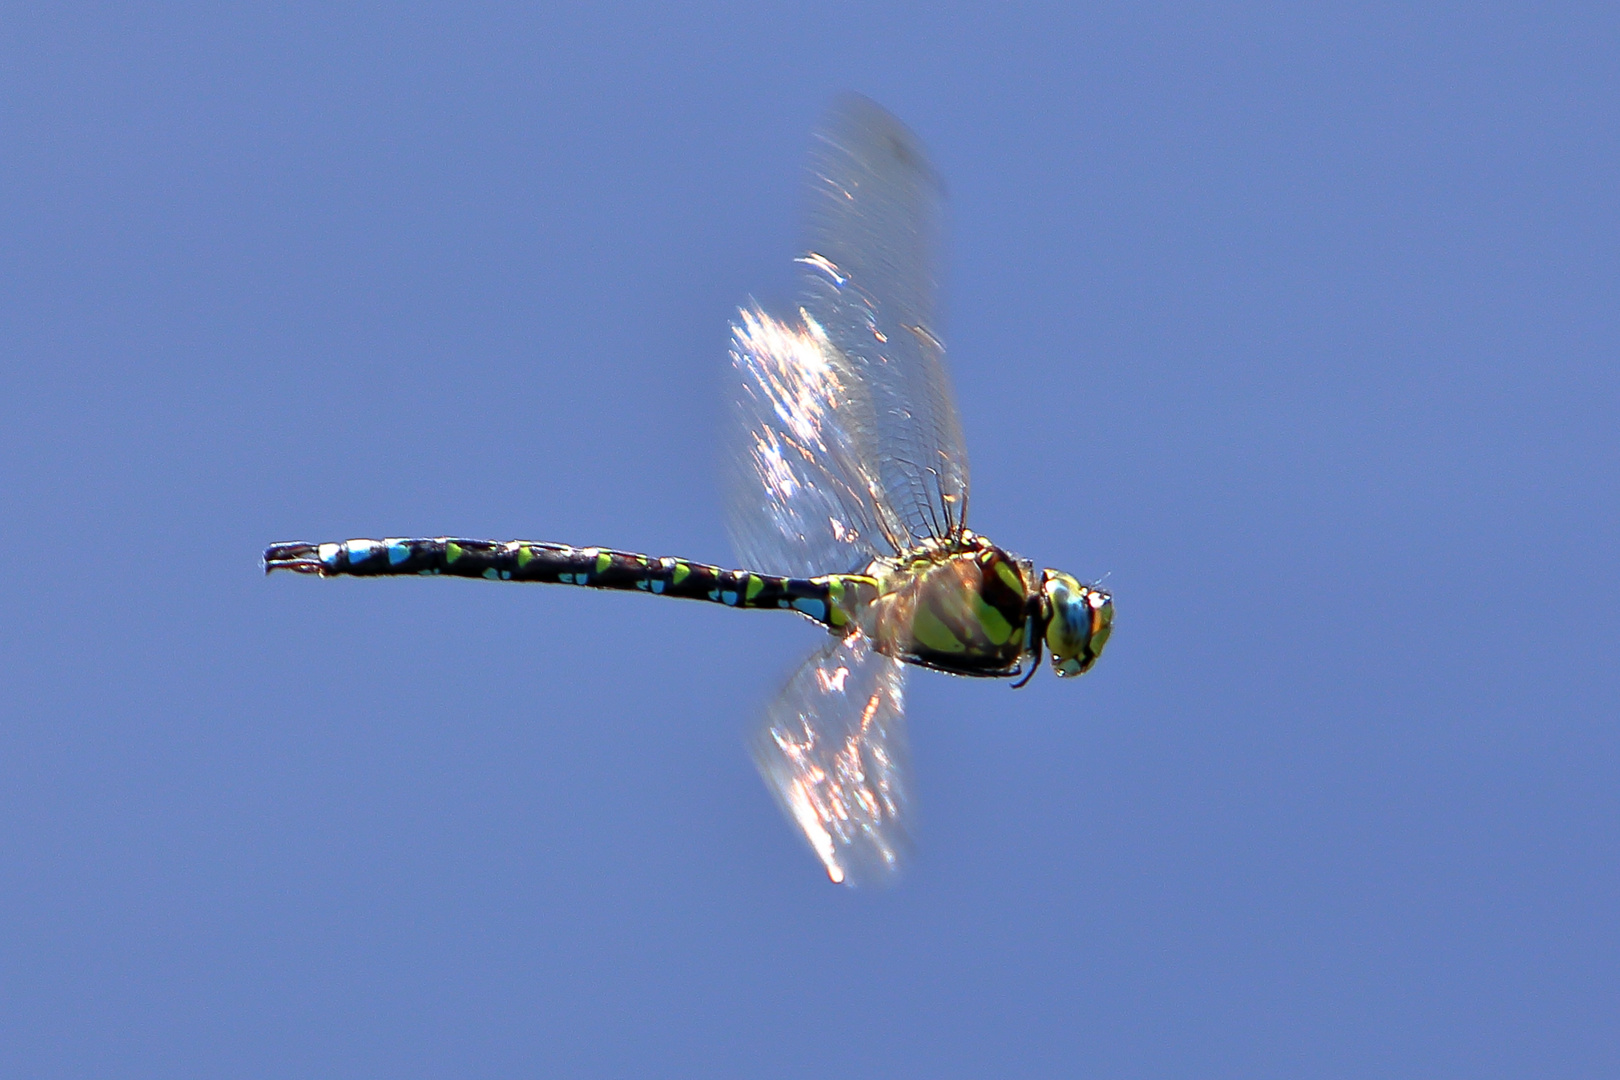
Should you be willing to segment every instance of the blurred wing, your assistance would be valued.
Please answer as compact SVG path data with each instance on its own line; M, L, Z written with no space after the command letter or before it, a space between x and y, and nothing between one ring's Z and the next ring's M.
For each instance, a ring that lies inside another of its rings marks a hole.
M830 643L809 658L771 704L753 745L761 774L790 819L800 828L834 883L880 883L892 880L910 844L912 786L904 724L904 665L871 649L869 641L858 634Z
M871 430L855 433L873 455L866 465L878 483L883 523L905 547L929 537L942 537L963 523L970 475L959 418L936 329L936 272L944 191L915 136L883 109L865 98L851 96L841 100L816 138L811 157L807 250L800 260L803 307L861 380L870 399Z
M869 399L857 375L823 336L796 322L791 327L755 310L744 310L733 332L732 428L725 448L728 524L734 549L742 565L759 572L804 577L861 570L878 553L893 553L881 535L875 500L877 481L866 464L871 454L858 440L873 427Z

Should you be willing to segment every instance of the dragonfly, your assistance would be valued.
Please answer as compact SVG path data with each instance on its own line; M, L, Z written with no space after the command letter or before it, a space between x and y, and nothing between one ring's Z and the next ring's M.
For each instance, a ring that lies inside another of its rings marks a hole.
M791 611L820 625L830 636L801 665L765 710L751 744L762 778L834 883L892 882L913 848L915 793L909 758L904 692L909 668L920 667L959 676L1030 680L1045 649L1057 677L1077 677L1093 667L1113 629L1111 593L1006 551L968 528L969 464L938 326L936 271L944 191L917 138L879 105L851 94L837 102L811 143L805 243L796 261L799 305L786 319L744 306L732 326L729 429L723 457L729 532L742 570L591 545L436 537L273 543L263 554L263 569L329 577L446 576L639 592L750 609Z

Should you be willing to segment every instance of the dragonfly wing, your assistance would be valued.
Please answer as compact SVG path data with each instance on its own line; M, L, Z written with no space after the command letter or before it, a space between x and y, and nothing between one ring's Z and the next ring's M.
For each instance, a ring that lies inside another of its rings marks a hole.
M859 377L825 338L797 321L790 326L756 310L744 310L733 332L733 401L731 431L725 453L728 523L734 550L744 566L767 573L804 577L862 569L879 552L887 554L876 507L878 482L868 465L872 452L862 440L873 426L870 399Z
M930 537L942 537L962 523L969 489L969 469L959 418L937 330L936 283L944 194L919 142L899 121L870 100L852 95L840 101L816 137L811 157L807 249L799 261L803 310L823 331L861 381L871 403L863 418L872 428L855 434L872 456L867 465L881 489L876 502L885 524L905 548Z
M903 693L905 674L904 665L873 650L867 638L857 634L827 644L801 666L770 706L753 744L759 771L789 818L802 832L834 883L865 884L892 881L909 847L913 793L904 723Z

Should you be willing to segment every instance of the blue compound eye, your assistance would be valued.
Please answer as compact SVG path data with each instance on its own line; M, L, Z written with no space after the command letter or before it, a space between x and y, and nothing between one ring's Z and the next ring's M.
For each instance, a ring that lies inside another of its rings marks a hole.
M1048 568L1043 573L1043 591L1049 603L1050 615L1046 629L1045 640L1054 670L1059 677L1077 676L1088 670L1099 656L1111 632L1113 609L1110 595L1102 590L1084 586L1071 576Z

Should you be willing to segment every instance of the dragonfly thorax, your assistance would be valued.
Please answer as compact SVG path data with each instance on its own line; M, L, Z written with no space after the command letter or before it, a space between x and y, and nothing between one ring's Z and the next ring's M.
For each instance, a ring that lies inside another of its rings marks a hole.
M950 542L931 541L895 558L875 560L865 572L877 582L877 593L862 623L880 651L906 661L960 675L999 677L1017 674L1030 642L1026 626L1036 585L1028 565L966 530Z
M874 560L855 581L867 582L851 617L882 653L913 663L963 676L1008 677L1020 674L1026 661L1038 664L1043 646L1050 653L1053 670L1060 678L1081 675L1093 666L1111 635L1113 608L1110 594L1049 567L1037 574L1028 560L1019 559L965 529L950 540L928 540L899 556Z

